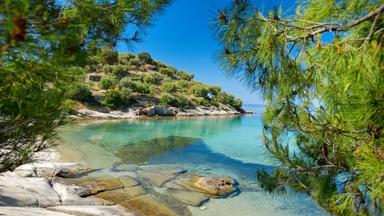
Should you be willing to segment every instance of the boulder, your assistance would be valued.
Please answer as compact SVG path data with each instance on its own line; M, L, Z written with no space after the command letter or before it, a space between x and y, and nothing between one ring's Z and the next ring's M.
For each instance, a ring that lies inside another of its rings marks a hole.
M224 176L212 176L208 177L195 177L190 180L189 185L196 190L203 193L212 195L217 196L223 196L228 194L236 190L235 185L234 187L235 182L232 178Z
M150 106L152 107L143 108L140 113L141 115L152 116L158 115L159 116L174 116L178 113L178 109L173 107L172 108L168 108L161 106Z

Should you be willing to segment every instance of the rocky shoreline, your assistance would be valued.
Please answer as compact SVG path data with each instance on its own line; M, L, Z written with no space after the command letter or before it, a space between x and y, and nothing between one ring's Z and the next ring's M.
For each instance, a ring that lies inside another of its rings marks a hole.
M208 116L229 115L252 114L254 113L243 110L238 110L228 107L216 108L218 107L197 107L185 108L167 107L156 105L155 106L145 107L134 107L121 111L95 110L84 107L80 109L76 110L72 112L71 117L76 118L104 118L123 119L145 117L152 117L159 116L163 117L167 116L169 117L176 116L174 117L203 116Z
M0 173L0 211L2 215L40 215L57 216L80 215L124 215L128 216L137 215L157 215L161 216L192 215L188 206L199 206L202 210L206 207L201 206L210 199L220 198L235 195L238 190L236 181L230 177L220 176L202 176L196 173L175 166L167 165L125 165L104 169L91 169L79 163L64 162L60 160L60 155L55 149L50 149L35 154L31 163L25 164L17 168L12 172Z

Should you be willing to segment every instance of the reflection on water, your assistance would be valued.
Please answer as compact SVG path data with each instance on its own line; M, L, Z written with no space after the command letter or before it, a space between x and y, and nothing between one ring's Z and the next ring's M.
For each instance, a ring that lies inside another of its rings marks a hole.
M167 137L155 138L148 140L133 142L131 142L126 145L119 147L115 154L119 158L121 159L120 164L138 164L146 162L151 158L156 157L160 157L169 152L174 152L179 149L183 149L192 144L193 142L199 140L194 138L188 137L184 137L171 136Z

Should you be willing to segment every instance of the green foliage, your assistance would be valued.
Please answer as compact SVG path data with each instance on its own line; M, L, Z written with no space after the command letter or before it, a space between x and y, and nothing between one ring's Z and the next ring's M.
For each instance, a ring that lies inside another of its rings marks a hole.
M129 69L130 69L129 67L125 65L120 65L120 64L118 65L113 65L111 69L112 69L111 71L112 75L116 77L117 79L121 79L129 74Z
M143 79L143 82L149 84L158 85L160 84L162 80L161 76L157 73L149 73L151 74L146 74Z
M13 168L27 160L32 153L44 149L55 134L55 129L65 121L65 114L68 110L68 92L82 77L84 70L79 69L88 62L95 63L98 59L89 59L87 55L96 55L102 47L116 44L121 38L130 43L136 41L142 30L151 23L153 16L166 5L170 2L166 0L143 1L139 0L125 1L66 1L64 5L63 1L22 0L17 1L6 0L0 2L0 144L1 148L0 161L0 171ZM115 63L114 57L116 53L103 53L105 63ZM136 32L126 31L125 25L130 25Z
M175 93L177 91L177 87L174 82L163 82L162 86L161 87L162 91L168 93Z
M164 76L173 77L176 75L177 71L176 69L170 66L165 66L167 67L161 67L159 70L160 73L166 75Z
M194 75L192 74L188 74L187 72L183 71L178 71L177 74L177 76L180 78L178 79L190 81L194 79Z
M117 51L113 51L110 47L104 47L106 48L102 49L101 58L102 56L102 63L104 64L113 65L117 63L118 63L118 53Z
M100 81L99 83L99 87L102 89L107 90L113 88L114 88L117 82L116 78L113 76L103 76Z
M80 101L92 101L93 99L92 93L88 86L86 84L82 83L76 83L73 87L69 89L69 98Z
M119 63L124 65L128 65L130 60L136 57L134 54L130 53L125 53L127 54L119 54Z
M273 173L259 173L261 185L269 191L277 190L284 193L287 187L310 194L325 208L339 215L382 215L384 203L384 186L383 182L384 164L384 103L383 96L384 80L383 20L384 6L383 1L360 1L356 0L336 1L330 0L324 1L306 1L297 7L296 14L286 17L276 10L264 15L247 1L235 1L231 7L221 11L216 22L216 34L223 47L221 55L222 63L228 74L241 79L249 87L260 92L265 98L267 106L264 116L264 139L267 148L283 165ZM216 100L229 102L233 99L219 94ZM284 143L288 134L294 134L294 142Z
M170 94L166 93L162 93L164 94L161 94L160 99L160 104L167 106L173 106L177 107L178 106L178 102L176 98Z
M146 64L153 64L153 60L150 54L145 52L141 52L143 53L139 53L137 56L141 64L141 65Z
M198 83L194 85L190 88L190 93L195 96L197 97L208 98L209 91L207 87L204 85Z
M112 90L108 90L102 103L107 107L113 109L121 109L124 104L124 100L123 100L121 92L117 89L110 89Z

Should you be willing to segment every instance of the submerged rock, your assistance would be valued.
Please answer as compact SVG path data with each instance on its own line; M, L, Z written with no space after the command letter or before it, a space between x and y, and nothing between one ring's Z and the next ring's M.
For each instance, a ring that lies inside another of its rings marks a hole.
M192 206L199 206L205 202L209 200L209 198L205 195L201 193L193 191L180 189L164 188L156 188L155 191L164 195L166 195L172 197L172 198L177 200L184 204Z
M178 176L187 172L186 170L176 169L149 169L145 170L138 170L137 172L140 178L144 180L147 183L152 186L161 187L166 183L174 179Z
M155 197L151 195L143 195L120 203L121 206L139 213L140 214L144 215L157 216L177 216L178 214L164 203Z
M114 204L118 204L125 201L133 198L138 196L146 194L146 192L143 187L139 186L133 186L135 187L131 187L120 189L107 191L101 192L95 195L95 197L103 199L113 203Z
M189 184L190 186L200 192L216 196L221 196L226 195L232 192L236 189L234 186L235 181L232 178L224 176L213 176L211 177L198 177L192 178Z

